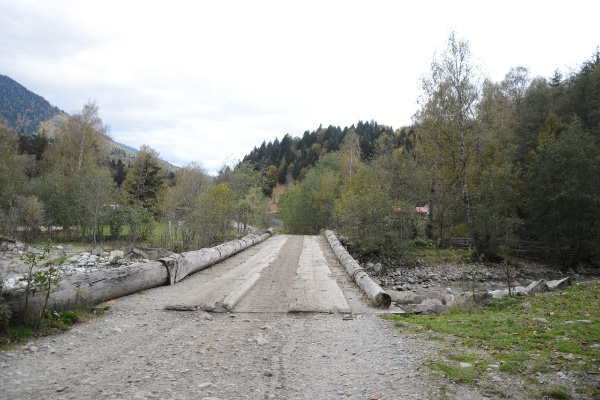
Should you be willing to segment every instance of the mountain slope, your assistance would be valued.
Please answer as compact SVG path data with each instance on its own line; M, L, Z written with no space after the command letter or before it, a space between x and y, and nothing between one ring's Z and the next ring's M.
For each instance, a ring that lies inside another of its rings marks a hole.
M18 132L32 133L36 132L38 127L41 122L48 120L59 114L65 114L60 109L52 105L42 97L32 92L8 76L0 75L0 115L12 129Z
M42 97L32 92L6 75L0 75L0 121L16 132L23 134L35 134L42 131L51 140L58 136L71 116L50 103ZM120 159L125 166L131 165L139 150L125 144L116 142L106 135L102 144L102 151L108 162ZM178 168L166 161L162 160L165 169L169 172L173 172Z

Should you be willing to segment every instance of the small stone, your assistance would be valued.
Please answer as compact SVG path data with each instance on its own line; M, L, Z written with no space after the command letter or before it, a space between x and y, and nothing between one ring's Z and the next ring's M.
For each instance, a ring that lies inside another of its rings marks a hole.
M268 341L263 335L259 333L260 334L256 337L256 341L258 345L264 345L268 343Z
M471 368L474 366L470 363L464 362L460 362L460 364L459 364L461 368Z
M201 389L204 389L209 387L213 385L213 383L211 382L206 382L199 384L197 387Z
M265 370L263 373L263 375L267 377L271 377L273 376L273 372L270 370Z

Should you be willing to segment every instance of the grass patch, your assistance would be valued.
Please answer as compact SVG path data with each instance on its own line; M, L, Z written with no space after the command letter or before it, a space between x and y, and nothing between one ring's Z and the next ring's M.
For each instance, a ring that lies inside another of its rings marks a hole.
M580 371L584 376L590 374L595 375L600 374L600 283L590 285L577 285L564 290L545 293L532 296L509 298L495 301L485 307L467 309L453 308L440 315L434 315L401 317L389 316L403 331L421 332L431 336L449 335L458 346L482 356L486 364L498 364L500 372L534 378L539 374ZM433 361L429 364L431 368L442 372L455 382L472 383L486 370L477 366L467 371L450 363L460 361L472 363L473 357L461 353L446 357L450 362ZM547 397L560 399L565 388L544 388ZM581 388L587 393L600 397L600 389Z
M445 362L431 362L425 365L432 370L441 372L445 377L453 382L458 383L469 384L473 384L479 376L480 372L473 368L463 368L458 365L443 363Z
M564 400L568 400L572 399L572 396L568 394L564 388L553 388L555 389L548 390L543 392L542 394L543 398L552 399Z
M38 328L30 324L20 323L10 325L4 331L0 333L0 351L11 349L20 344L25 343L34 338L44 336L52 335L64 331L68 331L73 325L91 320L97 318L102 315L104 310L94 311L86 309L73 309L71 310L48 313L42 320Z

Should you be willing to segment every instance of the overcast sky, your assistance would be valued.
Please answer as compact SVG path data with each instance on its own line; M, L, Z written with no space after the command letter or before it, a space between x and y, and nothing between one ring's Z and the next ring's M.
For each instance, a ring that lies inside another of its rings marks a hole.
M138 148L144 143L158 151L162 159L181 166L196 161L213 174L224 162L233 163L261 144L286 135L301 136L304 131L330 125L343 127L371 119L397 128L410 124L419 93L419 80L428 70L436 50L442 49L451 31L468 40L476 63L495 81L500 81L512 66L528 67L532 76L550 77L556 69L567 73L591 58L600 42L600 2L592 1L412 1L214 1L0 0L0 74L7 75L68 113L79 111L88 99L97 101L104 124L110 125L113 140Z

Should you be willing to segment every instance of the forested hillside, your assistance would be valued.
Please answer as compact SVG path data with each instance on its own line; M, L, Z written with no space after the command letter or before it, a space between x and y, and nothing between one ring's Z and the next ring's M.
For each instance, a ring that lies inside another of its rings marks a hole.
M56 115L64 112L52 105L42 97L28 90L20 84L8 77L0 74L0 117L4 119L9 127L18 132L33 133L37 131L40 123L50 119Z
M315 165L322 155L339 151L344 140L348 134L355 133L359 137L362 159L369 160L375 156L379 145L380 147L384 141L386 146L398 147L408 143L408 137L413 133L405 128L396 135L391 127L379 124L373 120L369 122L360 121L355 125L343 128L331 126L325 128L321 127L311 132L306 130L301 138L293 137L287 133L281 140L277 139L268 143L263 142L259 147L255 147L251 153L244 157L243 162L252 166L253 170L259 173L262 178L263 190L266 195L270 196L275 185L288 183L303 179L311 167Z
M316 234L320 229L333 227L373 248L399 253L409 242L426 238L434 245L449 237L468 237L479 259L498 259L520 255L535 256L573 269L583 260L596 263L600 244L600 53L596 53L577 70L565 76L558 70L550 77L531 77L526 68L513 67L501 82L494 82L482 75L472 60L468 42L451 35L444 52L433 60L432 68L422 81L422 96L412 125L394 131L373 121L342 129L335 127L308 132L300 139L286 135L283 140L264 143L245 158L238 168L251 168L261 179L263 191L268 195L275 188L281 217L291 232Z

